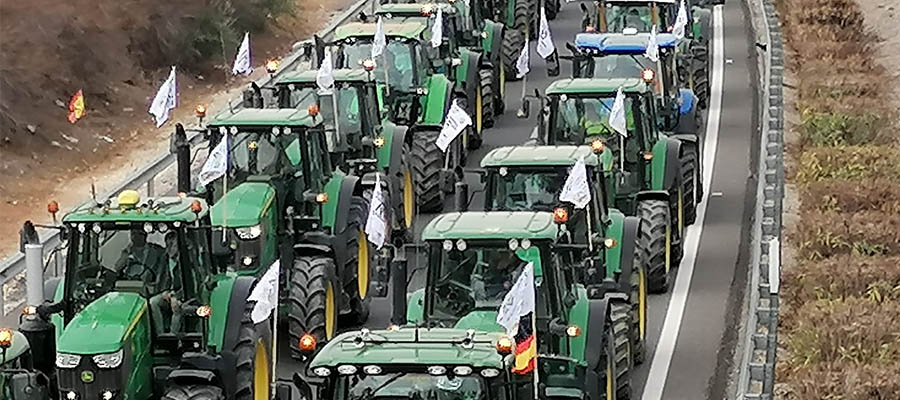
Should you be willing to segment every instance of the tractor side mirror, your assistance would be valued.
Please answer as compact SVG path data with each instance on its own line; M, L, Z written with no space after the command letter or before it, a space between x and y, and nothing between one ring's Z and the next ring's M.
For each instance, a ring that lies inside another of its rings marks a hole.
M407 290L407 276L408 264L405 253L405 248L399 247L398 251L391 263L392 306L392 311L391 324L401 326L407 324L407 298L406 294Z
M529 117L530 113L530 99L526 98L525 97L522 101L522 105L520 109L518 110L517 114L517 118L526 119Z
M457 181L455 184L454 198L456 211L461 212L468 211L469 203L469 186L467 182L461 181Z

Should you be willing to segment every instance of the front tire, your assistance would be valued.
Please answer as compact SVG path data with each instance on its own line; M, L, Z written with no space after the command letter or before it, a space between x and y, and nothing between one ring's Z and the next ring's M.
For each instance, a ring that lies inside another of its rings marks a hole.
M329 271L335 271L334 259L323 256L297 257L291 276L291 282L289 304L289 330L291 353L294 358L301 359L302 355L299 348L299 341L302 335L309 333L315 336L317 343L324 343L337 335L337 329L338 309L337 304L338 289L329 277Z
M683 194L684 202L684 226L691 225L696 221L697 207L700 198L699 191L699 165L698 154L696 146L688 143L683 143L683 150L681 158L682 183L684 181L684 190Z
M631 363L632 359L631 350L631 339L629 334L631 330L630 307L627 303L619 301L614 301L610 303L610 314L612 321L612 328L615 368L616 394L617 400L630 400L632 395L631 380Z
M162 400L224 400L225 397L221 388L209 385L176 385L167 389L166 393L162 398Z
M631 292L632 354L634 365L641 365L645 360L645 350L647 323L648 314L647 305L647 275L644 261L641 257L640 252L636 251L634 264L631 276Z
M437 213L442 211L444 194L442 189L441 174L444 157L443 152L437 147L436 142L440 132L436 130L427 130L414 133L412 140L411 162L417 205L417 209L425 213Z
M236 372L237 384L234 400L250 400L263 398L270 399L270 385L271 379L269 346L267 346L266 341L250 318L250 313L252 309L248 303L248 307L242 319L238 339L233 349L236 360Z
M367 192L362 197L356 196L352 197L349 213L349 222L345 232L347 258L342 269L343 274L346 278L343 284L345 293L350 293L350 312L348 316L351 324L358 325L363 324L367 321L369 314L370 297L368 295L371 267L373 260L373 250L365 235L365 224L367 219L371 196L371 192Z
M640 230L637 245L642 260L645 260L648 273L647 279L650 292L655 293L664 293L668 291L672 282L671 268L672 264L672 220L668 202L660 200L643 200L638 203L637 210L637 216L641 218L642 229Z
M526 42L526 32L530 23L529 19L532 0L516 0L514 12L515 14L513 27L507 27L504 34L502 44L502 55L504 66L506 69L506 78L512 81L516 81L522 78L517 78L516 62Z
M469 141L469 149L472 150L480 148L483 139L484 129L493 127L495 125L494 102L496 101L493 91L493 82L494 78L492 70L487 68L479 69L479 82L480 88L481 104L476 106L476 111L480 111L483 127L476 136Z

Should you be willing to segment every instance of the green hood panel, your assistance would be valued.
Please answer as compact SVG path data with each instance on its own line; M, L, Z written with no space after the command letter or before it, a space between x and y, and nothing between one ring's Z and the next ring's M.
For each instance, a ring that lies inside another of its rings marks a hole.
M624 237L624 223L625 215L620 211L616 209L609 209L610 224L606 233L606 237L614 239L617 243L614 247L605 249L606 270L608 277L614 277L616 273L621 273L622 250L624 245L623 235Z
M505 333L505 328L496 322L498 313L498 311L474 311L461 318L453 328L463 330L473 329L478 331L493 332L498 332Z
M426 96L424 115L421 121L426 124L433 124L438 125L443 123L444 117L450 105L450 97L452 94L452 83L444 74L435 74L428 78L427 83L427 88L428 92Z
M122 343L131 335L147 309L147 301L138 294L130 293L113 292L105 295L90 304L73 318L63 330L62 334L58 339L57 350L61 353L88 355L116 352L122 348Z
M240 227L253 226L259 224L262 216L275 199L275 191L268 183L260 182L244 182L226 193L211 209L211 222L213 226Z

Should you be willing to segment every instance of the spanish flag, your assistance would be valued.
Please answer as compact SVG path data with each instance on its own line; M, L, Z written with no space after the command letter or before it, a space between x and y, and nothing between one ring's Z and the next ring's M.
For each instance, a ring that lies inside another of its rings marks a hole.
M85 113L85 106L83 92L80 88L73 96L69 102L69 106L68 121L73 124L83 117Z
M518 331L514 338L516 344L514 353L515 359L515 364L511 371L518 374L526 374L534 370L536 364L537 352L537 342L532 325L532 313L522 316L518 325Z

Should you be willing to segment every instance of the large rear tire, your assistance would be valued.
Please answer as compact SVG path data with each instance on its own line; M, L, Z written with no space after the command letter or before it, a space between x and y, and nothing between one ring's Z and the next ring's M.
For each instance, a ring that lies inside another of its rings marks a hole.
M682 145L681 165L684 201L684 226L693 224L696 220L697 205L699 204L699 167L698 152L696 146L691 143L683 142Z
M612 400L616 399L618 391L618 382L615 378L617 375L615 349L614 345L615 339L611 327L612 324L607 317L607 323L602 334L604 335L604 339L602 347L603 354L601 356L596 370L598 378L597 393L588 393L590 399Z
M664 293L668 291L672 281L671 267L672 263L672 237L670 208L668 202L660 200L643 200L638 203L637 210L637 216L641 218L642 229L640 230L637 245L641 258L645 261L648 274L647 279L650 293Z
M632 357L635 365L643 364L645 360L645 349L648 311L647 306L647 276L645 264L639 251L635 251L634 263L631 276L631 317L632 329L631 333L632 343Z
M631 380L631 365L632 360L631 349L631 340L630 336L631 328L630 307L628 303L620 301L614 301L610 303L610 314L612 321L612 332L613 336L615 353L615 373L617 400L630 400L632 395Z
M412 139L411 163L418 211L425 213L436 213L442 211L444 194L442 189L441 174L444 157L443 152L437 147L436 142L440 132L436 130L417 131Z
M481 99L481 104L479 108L482 116L483 127L482 131L469 140L469 150L479 149L483 141L484 129L493 127L495 124L495 97L493 91L493 83L494 79L493 72L490 68L483 68L479 70L479 79Z
M531 5L534 0L516 0L515 9L514 26L506 28L502 43L502 54L504 66L506 69L506 80L515 81L522 79L517 77L516 62L526 42L526 31L530 22L529 20Z
M301 336L307 333L314 335L318 343L324 343L337 335L338 305L337 307L338 289L329 278L328 270L335 271L334 260L324 256L297 257L291 276L291 282L289 304L289 330L291 353L294 358L301 359L302 355L299 348L299 340Z
M269 346L266 342L264 336L250 318L252 307L249 303L242 318L237 342L232 350L235 355L237 384L234 399L239 400L267 399L271 397L269 392L271 379ZM267 327L264 323L261 327Z
M700 109L706 109L708 106L710 92L709 83L708 51L706 47L700 46L693 46L691 49L691 60L689 73L691 74L692 89L698 100L698 105Z
M221 388L209 385L176 385L167 389L166 393L162 398L162 400L224 400L225 397Z
M548 20L555 20L560 9L560 4L559 0L543 0L543 4L545 8L546 16Z
M367 191L363 196L354 196L351 200L349 213L348 226L345 232L346 250L348 256L342 269L345 279L343 283L343 290L350 295L350 311L348 315L349 322L354 325L364 324L367 320L369 315L370 298L368 294L374 250L368 241L365 234L365 224L367 219L371 196L371 191Z

